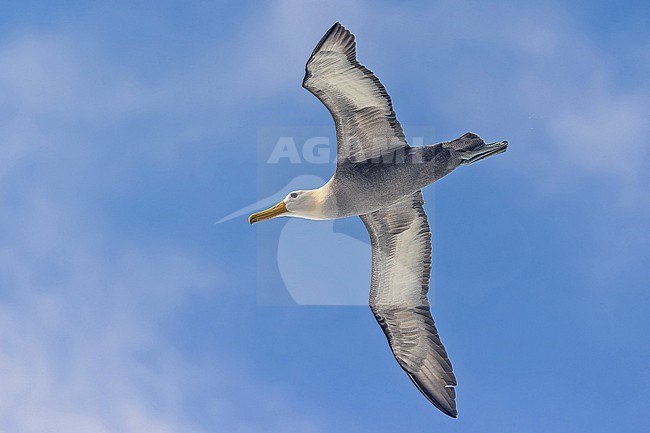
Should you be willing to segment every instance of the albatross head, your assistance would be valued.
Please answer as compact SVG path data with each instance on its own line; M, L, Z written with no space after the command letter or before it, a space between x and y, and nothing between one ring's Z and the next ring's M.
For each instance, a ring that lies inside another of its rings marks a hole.
M295 217L318 220L327 218L324 213L326 201L322 189L312 190L298 190L290 193L280 202L274 206L266 210L252 214L249 218L249 223L253 223L281 216Z

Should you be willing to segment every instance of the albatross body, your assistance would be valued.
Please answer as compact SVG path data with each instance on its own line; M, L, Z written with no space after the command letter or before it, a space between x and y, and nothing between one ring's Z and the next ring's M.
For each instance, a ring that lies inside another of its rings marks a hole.
M307 63L303 86L317 97L329 110L335 122L337 139L337 167L332 177L322 188L290 192L284 200L271 208L249 216L250 223L282 216L320 220L359 216L368 230L372 246L372 270L369 302L371 310L384 332L395 358L424 396L436 407L449 416L457 417L455 397L456 378L433 321L427 296L431 265L431 234L423 204L421 189L448 174L458 167L506 151L507 141L486 144L477 134L467 133L455 140L428 146L412 147L408 145L403 131L394 113L390 97L376 76L356 60L355 36L337 22L318 43Z

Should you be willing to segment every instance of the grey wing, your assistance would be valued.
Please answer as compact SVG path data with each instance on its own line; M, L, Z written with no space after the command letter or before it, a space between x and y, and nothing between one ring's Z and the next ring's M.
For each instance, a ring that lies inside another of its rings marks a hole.
M329 110L335 122L338 147L338 162L360 162L380 157L385 154L391 154L399 150L408 148L404 133L394 113L391 100L384 87L373 73L357 61L354 35L337 22L325 35L317 45L307 63L303 86L317 97Z
M431 314L427 294L429 286L431 263L431 232L423 206L422 192L418 191L385 208L360 217L370 234L372 246L372 274L370 296L370 307L386 336L394 356L418 388L433 405L451 417L457 417L455 394L456 379L446 351L440 339Z

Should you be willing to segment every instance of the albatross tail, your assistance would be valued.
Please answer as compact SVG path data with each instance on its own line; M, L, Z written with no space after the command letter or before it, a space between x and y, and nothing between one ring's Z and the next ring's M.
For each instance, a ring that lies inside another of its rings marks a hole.
M444 147L450 148L458 152L458 156L461 160L460 165L468 165L493 155L505 152L507 149L508 143L507 141L503 141L491 143L486 143L477 135L473 133L466 133L461 137L446 144Z

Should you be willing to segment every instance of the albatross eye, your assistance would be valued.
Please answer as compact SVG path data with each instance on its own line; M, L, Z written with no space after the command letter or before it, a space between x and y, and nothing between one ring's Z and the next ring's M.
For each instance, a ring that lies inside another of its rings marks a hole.
M291 198L297 198L298 194L294 192L295 193L292 193L290 194Z

